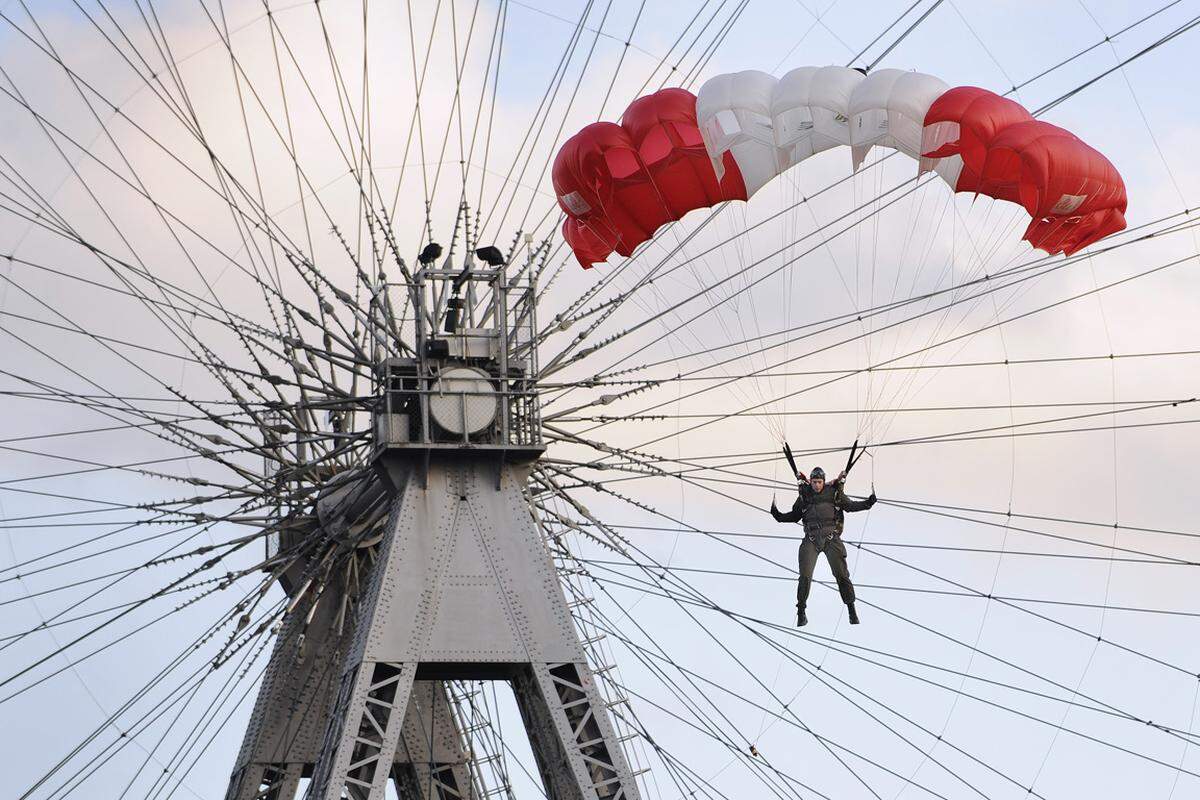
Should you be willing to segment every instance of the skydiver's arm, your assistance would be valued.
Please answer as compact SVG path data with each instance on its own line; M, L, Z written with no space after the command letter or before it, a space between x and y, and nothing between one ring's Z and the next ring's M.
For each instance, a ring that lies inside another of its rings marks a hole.
M796 522L802 519L805 507L804 499L802 495L798 496L790 512L780 512L772 503L771 513L774 519L778 522Z
M876 503L876 497L873 491L870 496L862 500L852 500L847 496L841 493L840 498L839 507L846 512L856 512L870 509Z

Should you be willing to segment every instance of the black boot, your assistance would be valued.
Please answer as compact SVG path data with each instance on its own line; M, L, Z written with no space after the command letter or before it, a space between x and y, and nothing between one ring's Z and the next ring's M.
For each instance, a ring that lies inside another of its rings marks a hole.
M797 609L797 627L802 627L807 625L808 621L805 608L798 606Z
M851 625L856 625L860 623L854 603L847 604L848 614L848 620Z

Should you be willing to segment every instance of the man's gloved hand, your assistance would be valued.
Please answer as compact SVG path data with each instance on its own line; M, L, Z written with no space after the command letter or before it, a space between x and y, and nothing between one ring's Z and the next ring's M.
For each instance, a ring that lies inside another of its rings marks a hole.
M772 516L776 521L780 521L781 514L778 509L774 500L773 500L771 505L770 512Z
M873 506L876 502L877 498L875 493L872 489L872 492L867 499L868 507Z

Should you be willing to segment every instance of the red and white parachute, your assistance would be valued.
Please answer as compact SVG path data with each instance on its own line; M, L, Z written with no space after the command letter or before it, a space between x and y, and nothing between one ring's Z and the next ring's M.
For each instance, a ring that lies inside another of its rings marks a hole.
M872 147L892 148L918 160L918 172L934 171L955 189L1021 204L1033 218L1023 238L1046 252L1071 254L1125 227L1126 192L1120 174L1103 155L1066 130L1036 119L1018 103L977 87L950 87L933 76L889 68L871 73L833 66L797 68L779 78L757 71L722 74L704 83L697 96L674 87L638 99L627 108L620 124L602 122L590 124L562 145L551 175L560 206L567 216L562 233L584 267L603 261L614 251L627 257L662 225L696 209L733 199L747 200L775 177L817 153L843 144L851 149L852 167L857 170Z

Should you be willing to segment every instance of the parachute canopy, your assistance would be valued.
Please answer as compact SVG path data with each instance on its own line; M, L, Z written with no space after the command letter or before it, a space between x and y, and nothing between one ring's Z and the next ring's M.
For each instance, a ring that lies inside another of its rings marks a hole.
M723 178L717 178L696 123L696 97L684 89L668 88L636 100L626 109L621 125L605 122L592 123L568 140L558 152L551 172L557 198L567 217L562 234L585 268L615 252L628 257L664 223L679 219L689 211L731 199L748 199L737 165L727 155Z
M934 170L956 191L980 194L1022 205L1033 218L1023 238L1048 253L1071 253L1125 228L1126 193L1120 174L1103 155L1066 130L1038 120L1016 102L977 87L950 87L934 76L889 68L871 73L833 66L797 68L778 78L756 70L719 75L704 84L696 97L682 89L665 89L634 101L618 124L592 123L562 145L551 174L559 205L567 216L562 234L584 268L606 259L613 251L627 257L662 225L691 211L733 199L747 200L775 177L817 153L840 145L850 147L852 168L857 170L873 146L891 148L918 160L918 173Z

